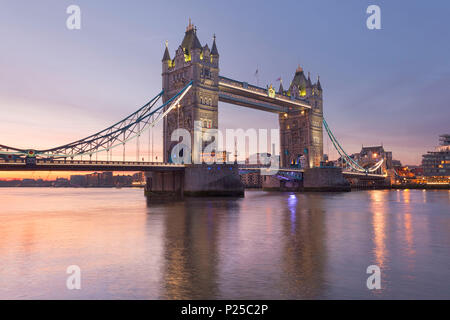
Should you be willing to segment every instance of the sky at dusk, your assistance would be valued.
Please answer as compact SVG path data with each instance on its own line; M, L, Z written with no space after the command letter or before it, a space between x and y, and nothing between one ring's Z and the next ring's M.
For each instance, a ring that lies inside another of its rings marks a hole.
M220 56L220 75L255 84L254 72L258 67L260 87L270 83L278 88L277 78L282 77L286 89L299 63L314 81L319 73L324 93L324 116L347 153L359 152L361 145L377 145L381 144L404 164L420 164L421 155L437 146L439 134L450 133L450 1L440 1L255 1L89 1L85 0L57 1L0 0L0 144L26 148L47 148L73 141L105 128L133 112L161 91L161 60L166 39L172 56L182 39L189 17L197 27L201 43L210 45L215 32ZM219 128L279 128L277 115L220 103L219 108ZM67 30L66 25L66 8L73 3L79 5L82 13L81 30ZM369 30L366 26L366 8L371 4L380 5L382 30ZM337 158L327 137L324 141L324 152ZM161 145L160 135L154 144Z

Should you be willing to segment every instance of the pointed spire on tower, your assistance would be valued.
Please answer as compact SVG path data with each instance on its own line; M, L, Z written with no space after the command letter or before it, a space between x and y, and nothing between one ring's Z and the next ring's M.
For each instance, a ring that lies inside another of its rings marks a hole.
M189 23L186 29L186 32L193 30L194 28L193 24L191 22L191 18L189 18Z
M218 56L219 55L218 50L216 44L216 36L214 33L213 38L213 43L211 51L211 54L214 55Z
M280 84L278 92L279 94L283 94L284 93L283 82L281 78L280 79Z
M295 87L295 91L300 90L298 89L303 89L307 87L308 82L303 71L303 69L299 64L296 70L295 75L291 83L289 90L292 91L293 87Z
M192 49L202 49L201 43L197 37L196 33L197 29L196 28L192 23L190 17L189 20L189 24L186 29L185 35L183 40L181 46L185 51L190 53Z
M310 77L310 72L308 72L308 77L307 82L308 80L308 86L311 87L312 85L312 83Z
M323 90L322 89L320 82L320 77L318 74L317 87L319 90Z
M168 42L166 39L165 46L165 50L162 61L165 62L163 61L167 61L171 60L170 55L168 49Z

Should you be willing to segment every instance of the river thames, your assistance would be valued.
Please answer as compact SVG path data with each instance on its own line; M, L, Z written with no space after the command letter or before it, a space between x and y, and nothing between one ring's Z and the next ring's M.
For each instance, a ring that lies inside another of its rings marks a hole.
M5 188L0 190L0 299L356 299L377 299L450 298L450 191L395 190L359 191L348 193L271 193L260 191L246 191L245 198L189 198L179 202L148 204L141 189ZM381 290L368 290L366 268L375 264L381 268ZM67 290L67 266L78 265L81 270L81 290Z

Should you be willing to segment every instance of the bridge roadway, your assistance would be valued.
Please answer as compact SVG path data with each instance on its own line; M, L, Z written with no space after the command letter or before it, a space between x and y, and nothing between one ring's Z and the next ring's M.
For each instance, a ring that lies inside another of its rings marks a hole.
M348 171L344 171L342 172L345 178L356 178L366 180L383 180L387 177L384 175L367 173ZM266 167L262 168L250 166L244 166L239 168L242 171L255 172L261 169L266 169L268 173L271 170ZM276 171L280 172L284 172L303 173L305 169L293 168L281 168Z
M140 171L174 171L183 170L187 166L183 164L179 164L156 162L118 161L102 161L80 160L59 160L37 159L36 165L27 165L24 159L15 159L17 160L0 161L0 171L129 171L133 172ZM294 168L280 168L277 170L270 169L266 167L243 165L238 169L241 171L255 172L266 169L270 173L284 172L303 173L304 169ZM350 178L356 178L368 180L382 180L386 178L384 175L359 173L357 172L343 171L343 176Z
M185 165L179 164L171 164L159 162L144 162L122 161L101 161L79 160L50 160L38 159L35 165L27 165L24 159L17 159L4 162L0 162L0 171L130 171L134 172L139 171L169 171L184 170Z
M374 174L368 173L368 174L360 172L347 171L343 171L343 173L344 177L349 178L357 178L363 180L383 180L387 178L387 176L386 175Z

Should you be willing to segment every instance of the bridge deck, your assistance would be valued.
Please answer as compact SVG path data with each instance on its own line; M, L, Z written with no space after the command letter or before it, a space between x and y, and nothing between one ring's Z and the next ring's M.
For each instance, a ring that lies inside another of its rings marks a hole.
M344 177L351 178L356 178L366 180L382 180L386 179L386 176L385 175L375 174L369 174L357 172L349 171L343 171L343 173Z
M146 162L114 161L100 161L78 160L37 160L35 165L27 165L23 159L4 162L0 162L0 171L165 171L184 170L185 165L175 164L170 164L158 162Z
M144 162L122 161L101 161L79 160L50 160L38 159L34 165L27 165L24 159L16 159L18 160L0 161L0 171L129 171L133 172L140 171L170 171L183 170L187 166L183 164L179 164L156 162ZM263 170L267 170L267 174L274 174L281 172L303 173L305 170L298 168L287 168L271 169L267 167L243 165L238 170L251 172ZM356 178L368 180L381 180L387 178L383 175L359 173L357 172L343 171L343 176L350 178Z
M341 172L345 176L343 177L352 178L356 178L366 180L383 180L387 177L385 175L360 173L361 172L345 171ZM240 168L241 171L254 172L261 170L267 170L268 172L273 171L286 172L299 173L303 173L305 169L295 168L280 168L277 170L271 170L266 167L250 166L244 166Z

